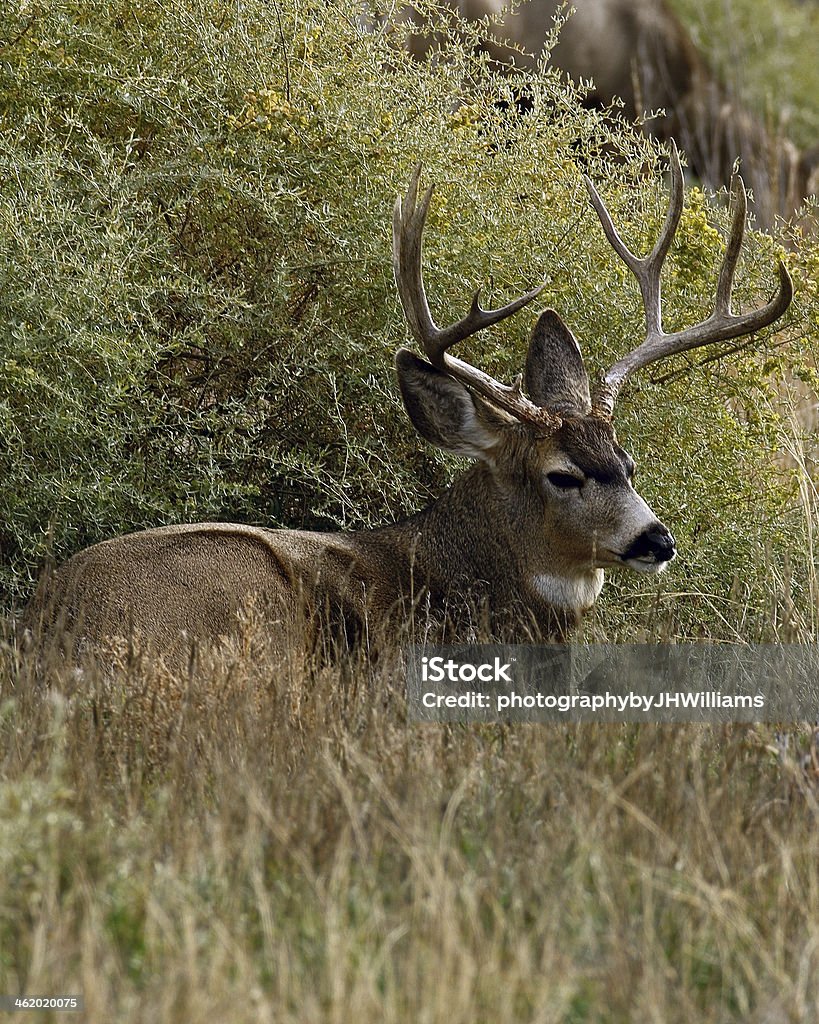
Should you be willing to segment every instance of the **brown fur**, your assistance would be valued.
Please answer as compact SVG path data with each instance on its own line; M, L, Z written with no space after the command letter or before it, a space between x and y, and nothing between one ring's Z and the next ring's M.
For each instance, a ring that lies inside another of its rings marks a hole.
M321 616L344 637L361 636L403 616L413 604L450 614L450 629L464 629L465 617L506 607L522 593L521 572L528 561L518 535L533 495L522 505L510 499L484 466L475 466L426 512L392 526L356 534L327 534L258 528L234 524L201 524L155 529L111 539L80 552L43 581L25 616L24 625L48 636L61 632L70 637L74 656L105 645L106 638L134 636L159 650L186 653L190 643L225 643L234 636L244 615L251 612L284 637L299 626L302 616ZM527 617L534 633L550 634L569 625L576 616L557 616L535 599L529 606Z
M306 620L325 626L344 642L372 639L406 619L411 609L435 621L439 637L461 638L485 627L492 633L518 638L562 637L576 622L581 608L550 605L530 584L533 573L548 572L571 577L596 565L595 532L587 522L563 518L554 496L544 491L543 472L565 451L610 493L596 515L616 519L622 493L631 489L626 477L628 458L615 443L612 426L593 417L570 418L553 438L535 438L521 424L505 423L487 409L499 431L491 462L481 461L465 472L428 510L401 522L369 532L328 534L267 529L231 524L200 524L159 528L108 540L80 552L43 581L25 616L25 625L46 639L68 636L72 658L104 648L112 638L132 638L182 663L193 646L230 645L248 615L287 644L289 633Z

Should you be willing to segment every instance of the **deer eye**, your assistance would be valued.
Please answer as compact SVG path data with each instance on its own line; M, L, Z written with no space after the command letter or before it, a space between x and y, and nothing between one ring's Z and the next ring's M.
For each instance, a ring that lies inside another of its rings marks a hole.
M580 478L572 474L560 472L551 472L547 474L547 478L551 484L561 490L581 489L584 481Z

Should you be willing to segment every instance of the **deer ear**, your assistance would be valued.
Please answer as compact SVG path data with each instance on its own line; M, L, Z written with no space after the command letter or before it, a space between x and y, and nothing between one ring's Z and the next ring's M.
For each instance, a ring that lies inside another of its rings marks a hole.
M587 415L591 410L589 382L578 343L572 333L554 310L547 309L540 316L533 330L526 361L525 374L526 392L535 403L557 413L576 415Z
M505 420L485 403L475 399L464 385L407 350L399 349L395 359L400 389L406 410L415 428L422 437L451 453L492 462L491 450L497 445L506 426Z

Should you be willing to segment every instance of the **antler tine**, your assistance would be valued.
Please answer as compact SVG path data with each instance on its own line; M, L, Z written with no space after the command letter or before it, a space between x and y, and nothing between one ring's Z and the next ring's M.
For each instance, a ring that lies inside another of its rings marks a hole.
M742 179L737 176L732 223L725 254L720 268L713 311L708 318L686 329L666 335L662 328L660 273L680 219L683 199L683 177L676 146L672 140L671 159L671 194L668 213L659 238L650 255L641 260L628 250L620 238L593 184L586 178L592 201L611 245L629 267L639 283L646 313L646 339L608 370L593 397L593 409L599 415L610 418L619 391L626 379L638 369L674 354L752 333L775 322L788 308L793 296L792 282L784 263L778 262L779 286L775 295L765 306L738 316L730 311L734 275L743 242L747 212L747 197Z
M434 366L459 380L474 391L522 421L553 429L559 424L560 418L530 401L518 388L504 385L479 369L446 353L452 345L510 316L532 301L543 290L543 284L496 310L485 310L479 305L480 289L475 292L468 313L458 321L444 328L439 328L432 318L423 282L422 267L422 237L434 186L430 185L418 200L421 165L417 164L413 171L405 198L396 198L393 220L393 264L395 280L407 322L414 337Z
M434 187L430 185L424 194L419 205L417 201L421 167L420 162L414 168L406 195L403 201L400 196L396 198L393 217L393 270L403 309L412 334L436 366L441 358L428 350L426 339L436 339L440 333L432 318L425 292L421 268L421 252L422 234Z
M643 258L638 257L628 249L616 229L610 215L590 178L584 175L586 186L607 238L613 248L637 279L642 296L646 319L646 338L662 335L661 283L660 278L663 264L672 242L682 213L684 188L682 170L676 145L672 139L670 160L671 182L671 191L666 218L659 236L650 254Z
M734 275L743 243L747 216L747 195L743 179L738 175L734 175L732 182L732 193L734 197L734 207L728 243L719 274L714 310L717 313L730 315L730 309Z

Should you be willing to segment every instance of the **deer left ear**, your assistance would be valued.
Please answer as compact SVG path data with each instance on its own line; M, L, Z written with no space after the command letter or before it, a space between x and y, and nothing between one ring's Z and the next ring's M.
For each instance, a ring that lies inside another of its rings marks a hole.
M463 384L404 349L399 349L395 360L401 394L409 417L421 436L445 450L463 456L494 463L493 451L508 427L507 422L485 403L473 397Z
M554 310L547 309L540 316L533 330L526 361L525 374L526 391L532 400L539 405L559 414L586 415L591 411L591 403L588 378L579 346L572 333Z

